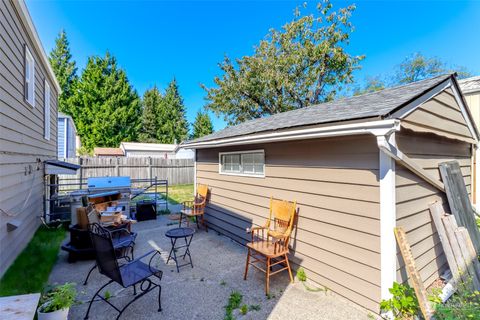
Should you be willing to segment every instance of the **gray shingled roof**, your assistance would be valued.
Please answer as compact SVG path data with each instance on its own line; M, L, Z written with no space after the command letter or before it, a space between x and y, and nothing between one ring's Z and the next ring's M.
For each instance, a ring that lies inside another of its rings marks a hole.
M206 136L185 143L186 145L194 143L238 136L295 127L327 123L366 118L383 117L387 116L395 110L401 107L430 89L453 75L447 74L436 77L396 87L386 89L372 93L346 98L326 103L311 106L244 122L238 125L228 127L222 130Z

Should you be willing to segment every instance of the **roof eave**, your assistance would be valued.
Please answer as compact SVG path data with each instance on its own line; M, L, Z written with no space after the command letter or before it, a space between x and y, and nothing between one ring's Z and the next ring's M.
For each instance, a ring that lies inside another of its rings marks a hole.
M266 132L243 136L219 139L202 142L192 143L188 143L182 146L191 149L202 149L220 147L239 145L244 145L261 143L280 142L284 141L297 140L321 138L340 136L359 135L363 134L384 135L390 132L400 130L400 121L393 119L388 120L368 121L364 122L345 124L335 124L328 126L312 128L296 128L293 130Z

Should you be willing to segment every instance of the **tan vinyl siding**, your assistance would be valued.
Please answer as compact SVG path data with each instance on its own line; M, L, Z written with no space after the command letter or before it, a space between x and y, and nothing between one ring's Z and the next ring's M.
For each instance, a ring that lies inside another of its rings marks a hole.
M298 223L293 235L291 257L295 266L301 265L306 269L310 279L367 308L377 311L380 297L380 240L378 163L379 155L374 136L358 136L330 139L298 141L213 149L197 150L197 182L209 184L211 192L206 218L210 227L242 243L247 240L246 228L252 225L263 225L267 216L270 196L298 201L299 210ZM265 178L224 175L218 173L219 152L254 150L265 150Z
M12 217L0 212L0 277L28 242L39 224L39 217L43 211L43 164L37 169L37 158L41 160L56 158L57 125L56 121L57 109L57 94L54 84L49 80L51 91L51 109L50 113L51 133L50 140L44 139L44 82L47 77L47 70L33 44L12 3L8 1L0 1L0 208L16 216ZM24 47L26 43L35 61L35 108L24 102ZM19 228L11 232L7 232L6 223L13 220L21 221ZM29 170L30 165L33 173L25 175L25 169Z
M445 137L470 142L474 141L472 135L468 127L452 92L451 89L447 89L438 95L423 104L402 120L402 126L411 130L418 132L422 132L433 133Z
M475 92L473 93L469 93L464 95L466 101L471 113L476 125L480 132L480 92Z
M400 165L396 167L396 191L397 225L405 228L407 232L407 238L411 246L416 265L426 286L428 286L448 267L438 235L428 209L428 205L435 201L441 201L448 213L448 204L445 194ZM455 160L459 161L467 185L467 189L470 193L470 158L471 150L470 144L439 137L432 134L419 134L404 130L396 134L399 149L435 177L440 180L438 164L445 161ZM407 279L403 260L397 251L397 280L404 283Z

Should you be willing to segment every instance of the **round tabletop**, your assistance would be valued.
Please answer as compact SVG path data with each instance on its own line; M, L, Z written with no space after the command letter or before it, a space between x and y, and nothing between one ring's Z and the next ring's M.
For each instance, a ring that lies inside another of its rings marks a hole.
M195 230L193 228L185 227L178 227L180 228L175 228L168 230L164 235L170 238L181 238L191 236L195 233Z

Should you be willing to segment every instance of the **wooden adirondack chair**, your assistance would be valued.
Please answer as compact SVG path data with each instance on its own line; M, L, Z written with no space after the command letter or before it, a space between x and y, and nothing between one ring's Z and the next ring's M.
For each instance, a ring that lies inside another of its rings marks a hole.
M195 199L191 201L187 201L183 202L183 207L181 211L179 222L179 227L181 227L182 221L185 216L188 226L189 224L189 217L195 217L196 224L199 229L199 222L198 218L200 217L201 219L200 223L205 227L206 232L208 232L208 228L206 222L204 218L204 214L207 200L208 192L208 185L197 184Z
M268 296L269 290L269 277L287 269L292 283L294 281L288 259L289 245L290 237L294 221L296 210L296 201L292 202L281 200L277 200L272 197L270 200L270 209L269 218L263 227L255 227L246 230L251 234L251 242L247 243L248 252L247 256L244 280L246 280L249 266L250 265L258 269L266 274L265 292ZM272 272L272 266L281 265L280 269ZM265 264L265 270L256 264Z

